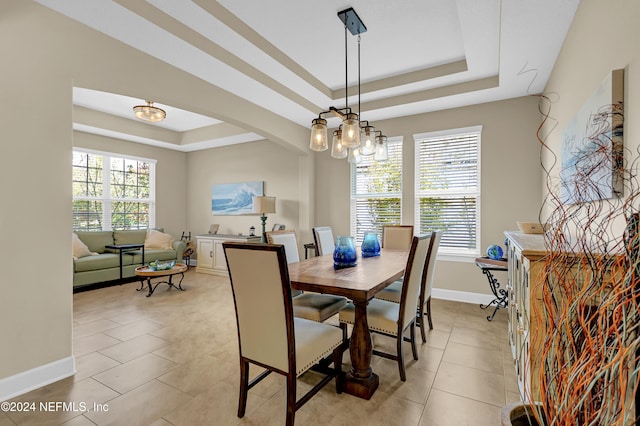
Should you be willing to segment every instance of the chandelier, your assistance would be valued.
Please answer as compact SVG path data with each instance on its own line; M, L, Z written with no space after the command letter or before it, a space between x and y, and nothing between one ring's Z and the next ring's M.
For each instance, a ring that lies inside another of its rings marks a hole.
M139 119L150 122L160 122L166 118L166 112L162 109L154 106L152 101L146 101L147 105L137 105L133 107L133 111L135 116Z
M349 8L337 13L345 28L345 108L329 107L329 110L319 113L318 117L312 121L310 143L310 150L321 152L328 149L328 141L327 120L323 117L327 114L333 114L342 120L341 126L332 133L332 143L331 156L338 159L347 158L350 163L358 163L362 160L362 156L368 156L373 155L375 161L386 161L388 156L387 137L377 130L365 120L361 120L360 107L360 34L368 30L353 8ZM348 105L348 65L347 28L353 36L358 35L358 113L353 112Z

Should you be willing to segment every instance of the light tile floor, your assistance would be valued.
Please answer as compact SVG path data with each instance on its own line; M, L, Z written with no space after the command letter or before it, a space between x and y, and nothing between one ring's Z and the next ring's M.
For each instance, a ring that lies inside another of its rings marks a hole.
M17 397L12 401L29 402L72 402L76 405L52 411L0 412L0 426L19 425L231 425L235 424L282 425L285 417L285 380L274 373L250 391L245 418L236 417L239 375L236 326L229 279L200 274L192 270L185 274L182 293L161 284L150 298L135 289L140 285L136 282L74 294L74 336L73 347L78 373L74 376ZM413 361L408 342L404 350L407 363L407 382L400 382L396 362L374 356L372 368L380 377L380 387L369 402L346 394L337 395L331 383L296 413L296 423L300 425L455 425L498 426L501 407L510 402L519 400L511 355L507 340L506 311L500 310L492 323L486 320L487 313L475 305L433 299L434 330L429 331L427 344L419 344L419 361ZM307 372L299 380L299 392L309 389L319 376ZM375 335L374 344L392 351L396 344L391 339ZM343 369L349 369L348 351Z

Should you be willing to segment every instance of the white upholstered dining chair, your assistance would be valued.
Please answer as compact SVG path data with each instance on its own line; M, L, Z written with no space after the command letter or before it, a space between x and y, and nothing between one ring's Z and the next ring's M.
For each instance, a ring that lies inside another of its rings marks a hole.
M431 293L432 293L436 259L442 235L442 231L433 231L431 235L431 241L424 272L425 278L422 284L417 307L416 316L421 333L423 343L426 342L426 332L424 324L425 312L429 325L429 329L433 329L431 310ZM403 281L399 280L394 282L376 295L376 298L396 303L400 303Z
M414 227L411 225L384 225L382 229L382 248L391 249L409 250L412 242Z
M223 246L228 267L235 307L238 333L240 364L240 388L237 416L243 418L246 408L248 391L272 372L286 376L286 425L293 425L296 411L323 387L341 373L342 353L342 333L337 327L294 317L289 277L284 247L280 245L271 245L225 242ZM317 371L325 373L325 377L300 399L296 398L297 378L315 365ZM250 363L266 370L249 382ZM327 362L331 356L335 368L329 368ZM336 391L341 393L340 385L336 380Z
M373 354L397 361L401 380L406 382L403 348L404 335L406 331L410 330L410 341L414 360L418 360L418 356L415 339L415 325L416 319L415 308L418 303L420 288L425 277L423 273L425 264L431 241L431 235L413 237L406 266L401 295L400 303L396 303L374 298L369 303L367 307L367 319L370 331L396 338L396 354L390 354L374 349ZM350 302L339 314L340 327L346 328L346 324L355 324L355 306Z
M348 304L345 297L292 290L294 316L320 322L323 322L335 315ZM295 230L285 230L283 231L268 231L266 234L268 244L282 244L285 248L287 263L300 262L298 246Z
M316 248L316 255L321 256L325 254L329 254L334 252L335 248L335 240L333 235L332 228L328 226L321 226L319 227L314 227L313 230L314 240Z

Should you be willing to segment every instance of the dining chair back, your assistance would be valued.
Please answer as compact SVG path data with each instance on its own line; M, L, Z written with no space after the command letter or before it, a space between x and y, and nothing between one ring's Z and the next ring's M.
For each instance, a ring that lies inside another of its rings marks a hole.
M421 332L422 341L426 343L426 333L424 325L425 312L426 314L429 326L429 329L433 329L433 326L431 312L431 295L434 281L436 260L443 231L432 231L431 243L427 260L425 267L425 277L420 294L417 313L417 317Z
M413 236L414 228L412 225L384 225L382 233L382 248L393 249L408 250L411 245Z
M418 361L418 356L415 339L416 307L418 303L420 290L426 277L423 273L431 242L431 235L413 236L401 289L400 304L375 298L370 301L367 307L367 319L370 330L374 332L394 337L396 341L396 354L391 354L374 349L373 353L380 356L397 361L401 380L406 382L406 375L404 363L403 344L405 331L409 330L413 358ZM339 314L339 321L343 329L349 324L355 324L355 306L350 302Z
M423 343L426 342L426 331L424 325L424 318L426 314L430 329L433 329L433 325L431 313L431 295L434 280L436 259L442 235L442 231L433 231L431 234L431 241L424 272L425 278L421 288L416 314L421 333ZM376 298L396 303L400 303L403 282L402 279L392 283L387 287L376 294Z
M279 231L269 231L265 232L268 244L280 244L284 245L287 259L287 263L299 262L300 260L297 238L295 230L283 230Z
M333 253L335 249L335 241L332 230L331 226L322 226L320 227L314 227L313 230L314 239L316 247L316 253L319 257L325 254Z
M323 322L335 315L348 303L345 297L330 295L325 295L314 293L305 293L299 290L292 290L294 316L320 322ZM300 262L296 234L295 230L284 230L282 231L272 231L266 232L267 242L270 244L282 244L285 249L287 263Z
M223 246L230 278L235 307L240 357L240 388L238 410L238 417L243 417L246 409L248 391L273 371L287 377L287 398L286 425L293 425L296 411L324 386L341 372L342 354L342 332L336 327L294 317L289 277L284 246L224 242ZM319 368L327 375L301 399L296 401L296 378L324 359L328 353L333 355L334 369L329 369L325 361ZM249 382L249 367L250 363L267 369ZM337 383L337 392L341 391Z

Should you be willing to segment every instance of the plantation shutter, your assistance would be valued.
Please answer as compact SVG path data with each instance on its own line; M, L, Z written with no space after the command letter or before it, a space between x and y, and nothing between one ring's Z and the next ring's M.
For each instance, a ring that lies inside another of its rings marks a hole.
M351 235L355 236L356 242L361 243L365 232L375 230L381 235L383 224L401 224L402 168L402 139L388 141L388 160L383 162L375 162L372 156L363 156L361 162L351 166Z
M421 234L434 230L442 230L443 234L440 247L442 253L479 255L479 213L480 179L479 163L480 129L474 128L435 136L423 135L415 135L416 151L416 203L417 231Z

